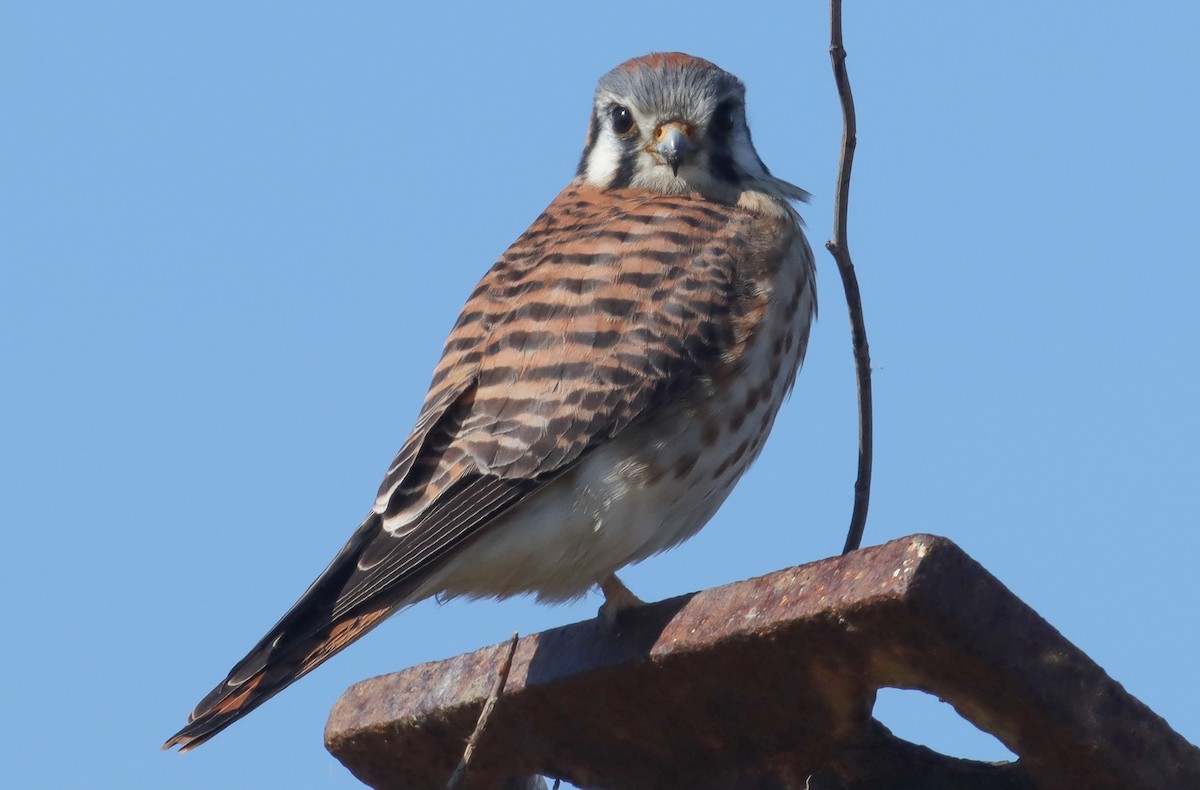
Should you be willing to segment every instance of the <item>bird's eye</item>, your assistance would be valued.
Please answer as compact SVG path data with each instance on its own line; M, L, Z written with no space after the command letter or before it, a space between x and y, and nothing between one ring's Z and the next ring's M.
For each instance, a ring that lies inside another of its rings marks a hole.
M710 122L710 127L713 133L720 137L727 136L732 130L735 124L735 108L732 102L723 102L716 109Z
M627 135L634 127L634 120L630 111L625 107L621 105L614 105L609 112L613 129L616 134L621 135Z

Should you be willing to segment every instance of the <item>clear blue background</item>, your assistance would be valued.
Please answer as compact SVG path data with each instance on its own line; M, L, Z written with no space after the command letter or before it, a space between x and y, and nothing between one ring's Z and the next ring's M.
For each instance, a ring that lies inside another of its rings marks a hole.
M540 4L405 8L399 4L7 4L0 18L0 414L3 637L0 772L6 787L235 788L360 786L322 747L323 723L334 700L353 681L591 616L600 599L550 609L524 601L417 605L193 755L157 751L194 705L297 596L357 524L417 411L443 339L473 283L573 175L596 78L626 57L677 48L709 58L746 80L757 149L775 172L815 193L805 212L821 268L822 310L805 370L762 458L709 527L686 546L627 571L626 581L647 600L669 597L838 553L849 514L856 448L853 374L840 283L826 253L841 122L827 56L827 9L823 3ZM1191 741L1200 741L1198 463L1200 385L1197 253L1199 13L1190 3L1086 4L849 3L845 25L861 129L850 233L865 300L875 369L877 452L869 544L924 530L949 535ZM885 694L878 714L902 734L964 756L1003 757L1000 745L960 724L947 705Z

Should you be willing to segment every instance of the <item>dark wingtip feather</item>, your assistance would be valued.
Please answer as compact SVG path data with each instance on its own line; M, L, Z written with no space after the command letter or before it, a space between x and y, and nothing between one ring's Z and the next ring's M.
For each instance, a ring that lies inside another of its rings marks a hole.
M205 697L189 717L189 723L165 742L162 748L166 750L178 746L181 754L204 743L275 695L298 677L288 673L266 684L267 671L259 671L244 682L234 684L230 679L224 681ZM230 677L237 673L237 667Z
M189 716L188 724L165 742L162 748L167 750L177 746L181 753L201 745L278 693L351 641L343 634L331 650L326 642L332 634L337 634L341 623L355 618L332 618L331 610L347 579L354 572L357 557L370 538L378 532L379 516L371 513L327 568L283 617L229 673L227 677L203 698Z

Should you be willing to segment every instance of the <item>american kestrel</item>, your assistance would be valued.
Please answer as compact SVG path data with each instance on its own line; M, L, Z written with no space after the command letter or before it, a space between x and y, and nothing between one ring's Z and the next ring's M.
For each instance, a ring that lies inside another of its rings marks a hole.
M431 596L506 597L529 592L544 601L565 601L600 586L608 615L638 602L613 573L679 543L706 524L760 451L804 355L816 306L813 257L791 200L806 200L807 192L771 175L751 144L741 81L708 61L680 53L654 53L625 62L599 80L577 176L492 267L470 296L447 341L415 427L387 472L370 514L296 604L195 708L187 726L165 743L186 750L201 744L357 639L398 609Z

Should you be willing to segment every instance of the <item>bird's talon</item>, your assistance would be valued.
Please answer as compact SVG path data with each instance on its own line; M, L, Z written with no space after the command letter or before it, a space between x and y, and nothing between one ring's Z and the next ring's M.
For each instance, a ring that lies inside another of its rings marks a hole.
M646 603L631 592L616 575L612 574L598 585L605 597L605 601L598 610L598 617L609 627L613 627L621 613L629 609L643 605Z

